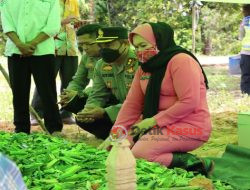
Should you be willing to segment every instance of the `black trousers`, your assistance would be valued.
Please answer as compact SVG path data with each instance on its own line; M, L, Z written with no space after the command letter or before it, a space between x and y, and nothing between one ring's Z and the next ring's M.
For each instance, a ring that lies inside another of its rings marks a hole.
M34 81L38 92L41 98L41 101L44 106L44 115L45 125L48 131L51 133L62 130L62 123L59 112L57 102L57 98L55 78L55 59L54 55L49 55L25 57L20 57L20 55L13 54L15 55L8 57L8 67L11 86L13 96L14 118L15 132L21 132L30 133L29 103L29 99L31 82L31 75L33 75Z
M94 135L98 138L102 139L106 139L109 135L111 129L113 125L113 124L107 114L105 113L103 118L101 119L99 119L92 123L87 123L81 122L76 120L77 125L79 126L86 131ZM71 112L76 114L83 109L86 103L87 99L87 97L82 97L76 96L64 109Z
M76 56L56 56L55 61L55 75L56 77L59 71L59 73L61 81L61 85L60 89L61 93L68 85L77 70L78 64L78 57ZM38 94L37 89L35 89L32 101L32 106L38 113L42 118L43 116L43 105L41 99ZM66 109L61 109L60 112L60 114L62 118L66 118L71 116L71 113L65 110Z
M240 63L241 73L241 89L242 93L246 93L250 95L250 55L246 55L242 54L241 57Z
M111 128L112 128L113 124L108 115L105 113L103 118L102 119L98 119L96 120L92 123L87 123L81 122L76 120L77 125L79 126L86 131L87 131L92 134L96 136L96 138L105 139L109 136Z
M79 97L77 94L64 108L64 110L71 112L76 114L83 109L84 109L86 102L88 97L87 96L85 97Z

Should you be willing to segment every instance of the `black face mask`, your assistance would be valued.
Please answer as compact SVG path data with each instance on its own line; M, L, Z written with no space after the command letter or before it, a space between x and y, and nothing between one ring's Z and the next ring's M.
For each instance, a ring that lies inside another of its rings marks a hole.
M102 58L105 62L109 63L113 62L118 59L121 55L119 52L119 48L118 50L114 50L109 48L103 48L100 50L100 54Z
M115 50L108 48L102 48L100 51L100 55L105 62L110 63L111 63L118 59L125 50L124 48L124 51L121 53L119 53L119 49L121 48L122 44L121 44L119 48Z

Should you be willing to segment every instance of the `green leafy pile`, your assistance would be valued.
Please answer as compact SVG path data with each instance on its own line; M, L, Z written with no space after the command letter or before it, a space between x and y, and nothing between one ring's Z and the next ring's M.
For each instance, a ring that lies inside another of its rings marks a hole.
M30 135L22 134L15 134L0 132L0 152L1 152L9 156L19 167L24 177L24 180L28 188L32 190L66 190L71 189L92 190L96 189L101 190L105 189L106 182L105 179L105 163L108 153L103 150L98 150L83 143L73 143L60 138L48 136L43 134L35 133ZM137 160L137 181L138 189L149 190L174 187L185 187L189 186L189 181L194 177L193 173L177 168L173 170L168 169L159 165L159 164L147 162L143 160ZM222 190L227 189L224 185L217 181L214 185L218 189ZM190 189L198 189L193 187Z

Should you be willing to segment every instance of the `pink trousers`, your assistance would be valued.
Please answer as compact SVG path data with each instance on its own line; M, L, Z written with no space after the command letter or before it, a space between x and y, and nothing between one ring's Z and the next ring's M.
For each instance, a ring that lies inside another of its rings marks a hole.
M133 155L137 158L141 158L151 162L157 162L163 165L168 166L171 164L173 157L173 153L176 152L188 152L198 148L199 147L206 142L199 140L195 139L185 136L181 136L176 134L168 133L166 128L163 128L160 133L156 131L149 133L148 133L143 136L136 142L132 148ZM127 139L131 140L131 136Z

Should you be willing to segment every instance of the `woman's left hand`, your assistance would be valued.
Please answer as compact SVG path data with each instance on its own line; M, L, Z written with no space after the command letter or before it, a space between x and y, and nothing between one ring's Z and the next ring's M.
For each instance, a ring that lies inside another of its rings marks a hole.
M155 119L154 118L154 117L150 118L147 118L143 120L134 126L131 127L130 131L130 135L134 137L138 136L139 134L139 139L143 134L144 136L145 131L146 131L151 128L155 126L156 124L157 126L157 123Z

